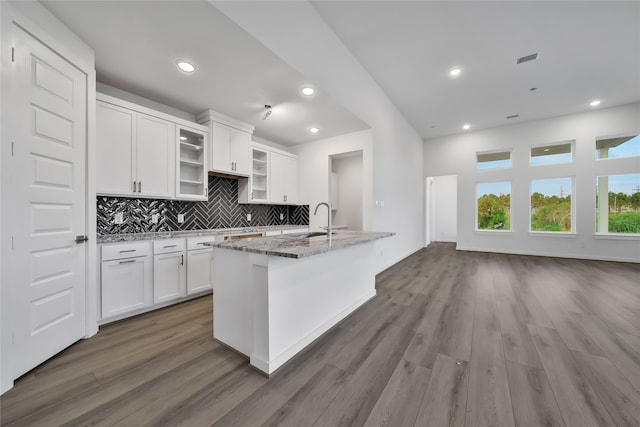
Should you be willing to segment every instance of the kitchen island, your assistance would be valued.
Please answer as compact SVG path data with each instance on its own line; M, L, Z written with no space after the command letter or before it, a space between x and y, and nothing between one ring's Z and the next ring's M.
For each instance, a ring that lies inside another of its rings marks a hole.
M272 373L322 334L376 295L375 284L375 241L395 234L389 233L338 231L330 236L317 233L256 238L210 243L214 248L214 339L248 357L252 366L268 375Z

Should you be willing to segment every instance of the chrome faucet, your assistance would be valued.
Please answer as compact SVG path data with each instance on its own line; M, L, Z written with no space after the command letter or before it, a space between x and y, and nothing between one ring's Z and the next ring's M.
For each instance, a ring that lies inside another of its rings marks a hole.
M313 215L317 215L318 208L322 205L326 206L328 211L327 216L327 234L330 238L331 234L332 225L331 222L331 208L330 204L325 202L320 202L316 207Z

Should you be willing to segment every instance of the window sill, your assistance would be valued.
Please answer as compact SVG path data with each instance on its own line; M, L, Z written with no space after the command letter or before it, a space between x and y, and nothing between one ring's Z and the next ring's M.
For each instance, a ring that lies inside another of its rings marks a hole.
M574 232L558 232L538 231L529 231L529 233L528 233L530 237L550 237L571 238L577 238L577 234Z
M613 240L640 240L640 234L625 234L619 233L621 234L615 233L593 233L594 239Z
M506 236L510 236L514 234L512 230L485 230L478 229L474 230L476 234L485 235L491 235L495 236L497 235Z

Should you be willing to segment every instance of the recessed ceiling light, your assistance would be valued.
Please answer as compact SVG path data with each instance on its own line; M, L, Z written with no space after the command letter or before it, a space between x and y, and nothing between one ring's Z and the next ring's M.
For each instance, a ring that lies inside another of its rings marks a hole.
M195 69L194 65L188 62L183 60L178 60L177 63L178 68L184 72L189 73L193 72Z
M187 137L185 136L180 136L180 140L182 141L186 141L187 139Z
M601 101L599 100L594 100L592 101L591 101L589 105L593 107L600 105Z
M469 124L464 124L463 127L464 130L466 130L470 129L471 125Z
M454 67L450 69L449 74L450 76L455 78L460 76L462 72L462 69L459 67Z
M309 132L313 133L315 134L319 132L319 128L315 127L311 127L310 129L309 127Z
M315 89L311 87L307 86L306 86L302 88L301 91L303 95L310 96L314 94L315 93Z
M542 150L545 152L549 152L550 150L550 148L546 148Z

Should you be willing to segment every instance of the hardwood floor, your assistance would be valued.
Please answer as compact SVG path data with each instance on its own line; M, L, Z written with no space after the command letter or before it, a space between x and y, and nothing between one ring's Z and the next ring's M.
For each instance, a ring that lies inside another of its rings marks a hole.
M79 342L18 380L14 388L1 397L2 426L106 425L111 426L443 426L483 426L506 425L541 426L640 426L640 265L455 251L453 244L433 244L377 276L378 296L339 324L269 379L248 367L246 360L212 340L212 297L206 297L103 327L96 337Z

